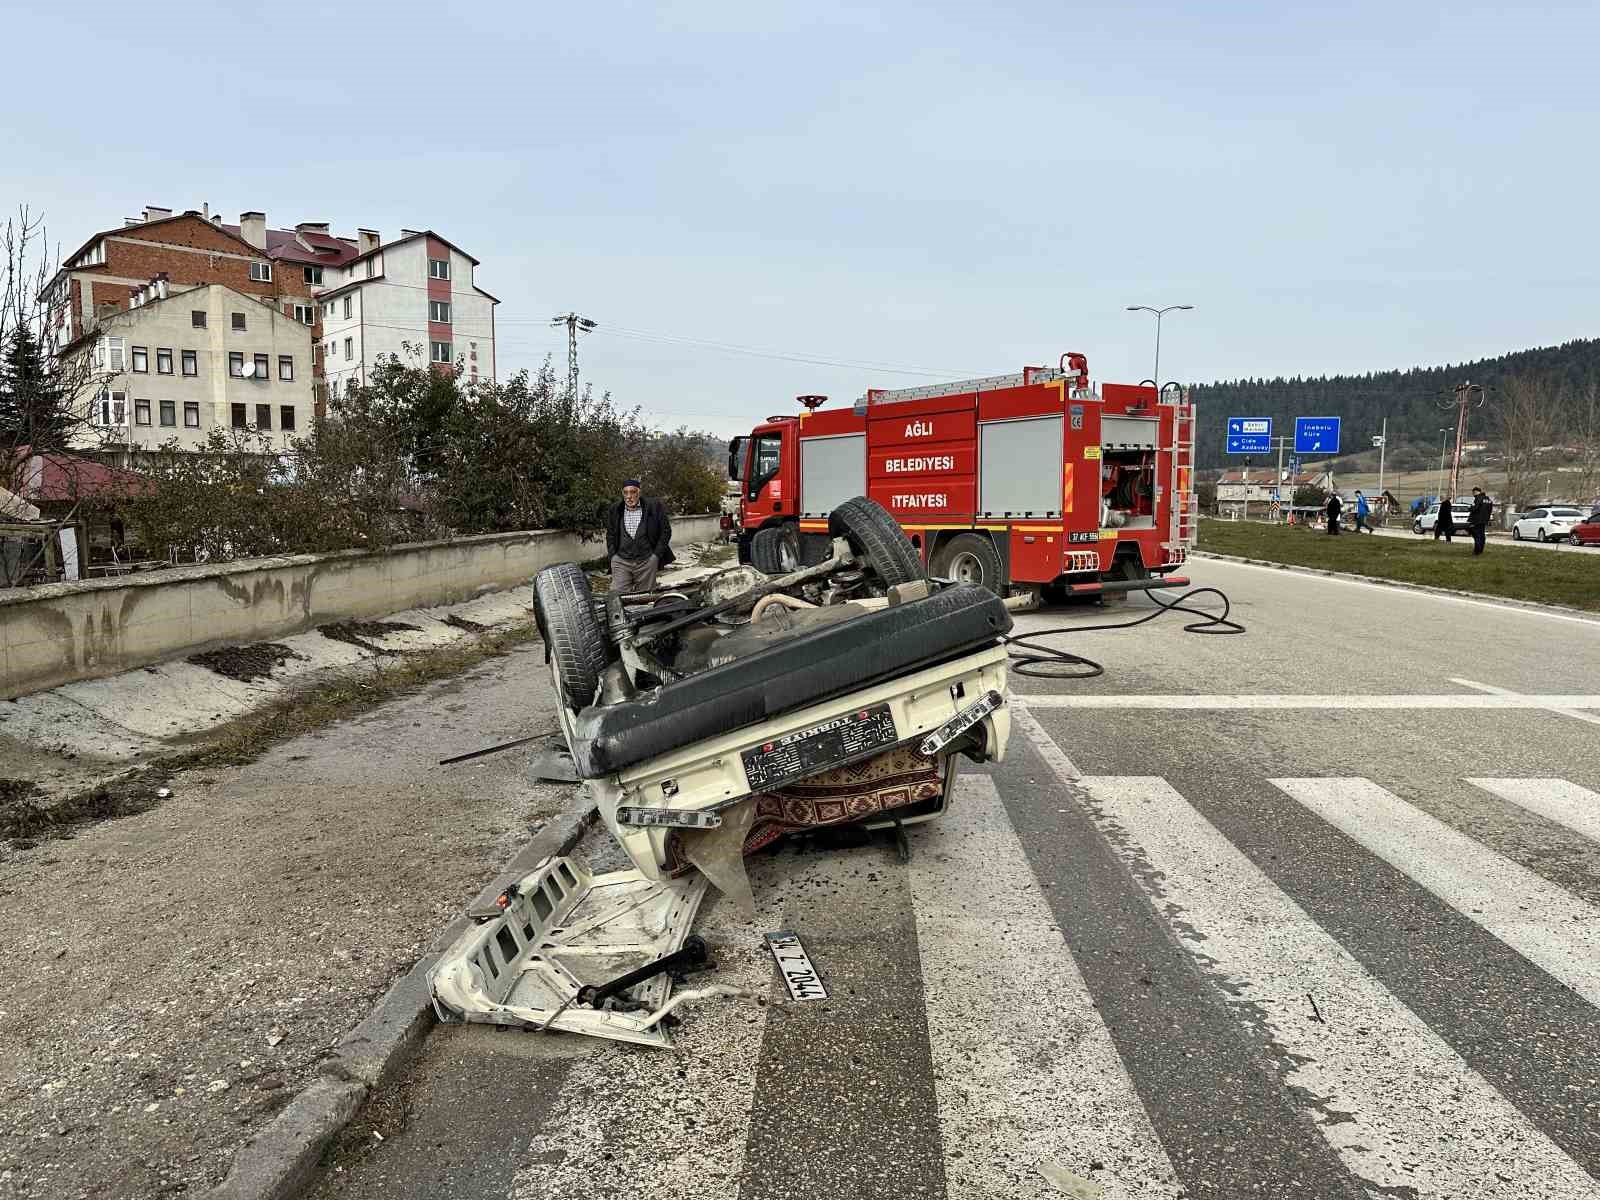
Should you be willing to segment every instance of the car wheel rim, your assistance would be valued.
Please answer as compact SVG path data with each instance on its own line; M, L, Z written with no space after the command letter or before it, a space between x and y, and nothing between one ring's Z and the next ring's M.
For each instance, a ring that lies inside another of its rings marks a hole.
M953 559L951 570L952 578L958 582L982 585L986 582L981 561L971 552L962 552Z

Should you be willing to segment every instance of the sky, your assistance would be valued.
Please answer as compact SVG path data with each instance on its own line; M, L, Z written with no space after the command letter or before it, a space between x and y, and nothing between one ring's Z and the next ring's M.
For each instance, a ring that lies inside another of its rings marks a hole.
M1378 370L1455 362L1600 334L1600 261L1596 252L1599 6L1549 4L1536 13L1478 4L1099 3L829 3L343 4L333 9L235 4L114 6L91 2L16 8L6 20L11 78L0 126L0 205L41 211L63 252L147 206L265 211L274 227L326 219L336 230L433 228L481 260L477 283L496 296L500 374L566 355L551 316L574 309L599 324L579 345L582 379L658 425L733 434L815 392L845 405L866 390L1009 372L1082 350L1097 381L1137 382L1153 374L1154 320L1127 305L1194 305L1163 320L1160 377L1185 382Z

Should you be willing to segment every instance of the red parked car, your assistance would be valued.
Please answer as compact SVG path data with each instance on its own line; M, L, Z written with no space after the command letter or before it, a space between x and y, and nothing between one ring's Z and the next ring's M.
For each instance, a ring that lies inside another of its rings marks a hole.
M1573 546L1590 545L1600 545L1600 508L1591 511L1590 515L1571 529L1568 539Z

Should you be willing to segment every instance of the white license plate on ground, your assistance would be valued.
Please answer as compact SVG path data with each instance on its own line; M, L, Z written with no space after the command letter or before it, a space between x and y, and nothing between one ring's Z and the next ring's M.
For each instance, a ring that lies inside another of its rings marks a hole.
M766 934L766 939L792 1000L799 1001L827 999L828 993L796 933L784 930Z

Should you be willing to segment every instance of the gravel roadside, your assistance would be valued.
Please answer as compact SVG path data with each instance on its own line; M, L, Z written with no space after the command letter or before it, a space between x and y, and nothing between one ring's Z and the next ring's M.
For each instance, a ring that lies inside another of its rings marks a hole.
M347 720L278 743L246 765L190 769L170 778L171 796L143 813L84 827L11 854L0 867L0 943L8 967L0 983L0 1197L132 1197L198 1192L222 1178L237 1147L295 1096L329 1050L541 823L561 811L571 788L529 784L527 747L444 768L436 759L515 738L554 724L540 647L534 643Z

